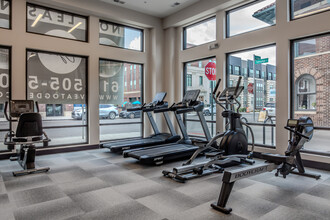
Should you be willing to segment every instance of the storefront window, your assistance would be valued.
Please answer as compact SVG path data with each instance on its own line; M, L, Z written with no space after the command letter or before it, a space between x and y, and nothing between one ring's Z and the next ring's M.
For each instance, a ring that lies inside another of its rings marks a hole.
M216 131L215 127L216 117L216 105L214 101L212 96L212 92L215 86L215 80L210 80L206 75L205 69L207 64L211 63L215 64L216 60L214 57L209 59L205 59L193 62L185 63L185 79L187 87L184 89L189 90L200 89L201 91L199 95L199 101L202 101L204 104L204 108L203 113L207 121L208 127L210 131L211 135L214 135ZM192 112L185 115L185 119L187 127L188 134L192 136L205 136L201 126L196 113ZM215 70L214 70L213 74L216 75ZM201 83L199 82L210 82L208 83Z
M99 30L99 44L117 47L134 50L141 51L143 51L143 30L122 25L106 21L100 20L99 25L100 25Z
M48 144L53 146L86 143L88 142L87 129L87 118L88 114L87 109L87 58L73 55L27 50L27 99L37 101L39 105L40 114L42 115L44 129L46 129L48 136L53 140Z
M183 44L183 48L186 49L200 45L211 42L216 40L216 19L217 18L213 17L212 18L196 23L186 27L183 29L184 35Z
M5 118L4 114L4 110L5 102L9 101L10 97L10 78L9 80L10 74L10 51L9 49L4 47L0 47L0 139L3 140L6 134L9 131L10 127L9 128L9 123ZM0 151L2 151L7 150L7 146L3 144L2 140L0 143Z
M82 16L58 10L48 8L32 4L27 4L27 32L29 32L47 35L76 40L83 41L87 41L87 32L88 34L87 25L87 18Z
M291 0L291 19L301 18L302 17L326 11L330 9L330 1L328 0Z
M276 71L276 46L268 46L257 49L253 49L242 52L228 54L227 85L228 87L236 86L239 76L230 72L230 67L234 64L244 69L249 69L250 75L242 77L241 86L244 86L244 90L239 97L241 104L240 112L242 115L244 122L253 123L252 128L254 132L255 140L256 144L263 146L275 147L275 134L276 114L276 82L273 76ZM260 76L261 71L269 76L266 80ZM263 129L263 125L265 125L265 129Z
M101 59L99 62L99 83L100 87L99 94L99 102L100 138L101 141L105 141L117 139L141 137L142 135L142 123L143 113L140 111L127 111L127 109L140 106L143 104L142 95L143 88L140 82L137 86L136 81L141 82L141 78L143 77L143 70L142 65ZM128 80L131 86L134 80L134 87L132 86L127 88ZM134 76L132 73L133 67L134 65Z
M292 91L292 117L297 118L304 116L307 116L312 118L315 128L313 139L309 143L305 144L305 149L310 151L325 152L330 153L329 145L327 141L330 133L330 102L328 89L330 86L330 66L329 62L330 46L330 34L298 40L292 41L293 47L293 54Z
M11 13L10 15L11 9L11 1L5 0L0 0L0 28L7 28L7 29L11 28Z
M274 25L276 24L276 0L264 0L262 1L254 1L251 3L235 9L231 10L227 12L227 37L229 37L247 32Z

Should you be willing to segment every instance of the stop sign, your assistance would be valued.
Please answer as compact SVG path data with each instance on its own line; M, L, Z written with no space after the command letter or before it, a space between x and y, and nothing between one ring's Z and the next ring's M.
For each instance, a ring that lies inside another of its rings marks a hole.
M212 81L216 80L216 63L212 62L209 62L205 67L205 74L208 79Z
M253 85L254 87L253 83L249 83L247 87L248 92L252 94L253 94Z

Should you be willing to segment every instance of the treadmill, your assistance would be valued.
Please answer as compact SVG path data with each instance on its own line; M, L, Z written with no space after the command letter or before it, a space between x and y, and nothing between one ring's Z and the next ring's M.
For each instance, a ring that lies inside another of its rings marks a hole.
M152 115L152 113L155 109L164 108L168 107L168 103L164 100L166 96L167 92L159 92L150 103L142 105L141 107L135 107L126 110L129 111L139 111L145 112L148 118L152 128L155 133L149 137L131 140L125 140L113 142L105 143L100 147L106 148L110 148L111 152L118 153L122 153L122 151L131 149L144 147L154 145L158 145L176 142L181 138L175 131L175 130L167 112L163 112L164 117L167 125L170 131L170 134L166 133L160 133L156 123Z
M169 108L155 110L155 112L172 111L175 113L176 120L179 125L183 138L175 143L162 145L157 145L149 147L142 149L135 149L124 151L123 154L124 157L130 157L138 159L140 162L148 164L159 165L172 160L180 159L192 156L195 151L199 148L198 146L193 144L193 141L189 137L185 126L180 115L189 112L196 112L201 123L206 139L205 144L211 140L211 136L206 123L203 113L204 104L196 99L199 97L200 90L191 90L186 92L186 93L181 103L174 104Z

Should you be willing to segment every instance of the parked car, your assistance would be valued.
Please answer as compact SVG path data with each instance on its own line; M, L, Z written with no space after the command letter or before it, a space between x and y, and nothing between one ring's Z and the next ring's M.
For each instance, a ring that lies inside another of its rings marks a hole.
M82 113L82 108L80 107L81 108L77 108L72 111L71 116L73 119L81 120L83 116L83 114L84 116L86 112L85 111L85 107L84 109L84 113Z
M207 107L206 106L203 110L203 114L206 116L211 116L212 111L213 109L213 114L216 114L216 105L215 107L214 105L212 110L211 106Z
M118 111L117 107L111 104L100 104L99 107L99 117L102 118L107 118L113 120L118 116Z
M120 118L129 118L131 119L136 118L140 118L142 113L140 112L142 111L130 111L130 112L123 110L125 111L121 111L119 115Z
M99 118L107 118L113 120L118 116L118 111L117 107L111 104L100 104L99 107ZM77 108L72 111L71 116L74 119L81 120L82 118L86 113L84 107L84 113L82 113L82 108Z
M268 112L268 116L275 116L276 114L276 108L275 103L266 103L263 109L263 110Z

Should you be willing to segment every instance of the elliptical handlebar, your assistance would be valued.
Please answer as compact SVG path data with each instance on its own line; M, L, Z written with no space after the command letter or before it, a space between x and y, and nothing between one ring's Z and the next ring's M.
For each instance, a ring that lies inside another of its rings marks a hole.
M287 126L283 127L287 130L289 130L289 131L298 135L309 140L310 140L310 137L307 136L298 131L296 131L296 130L291 128Z
M217 82L217 83L213 91L213 95L215 95L217 90L218 90L219 85L220 85L221 80L220 78ZM220 93L220 92L219 91L219 93Z
M11 117L9 117L7 112L8 108L8 103L10 102L7 101L5 102L4 113L6 120L11 122L15 120L12 120Z

